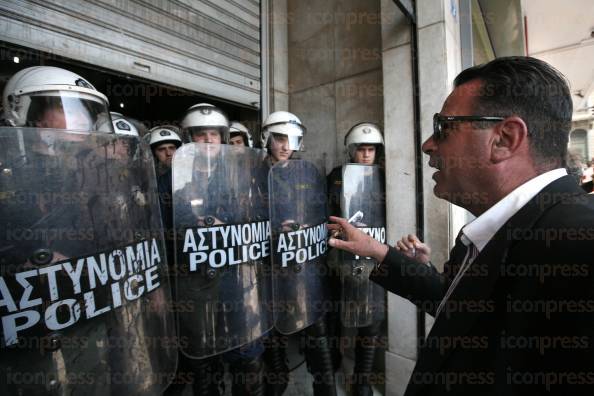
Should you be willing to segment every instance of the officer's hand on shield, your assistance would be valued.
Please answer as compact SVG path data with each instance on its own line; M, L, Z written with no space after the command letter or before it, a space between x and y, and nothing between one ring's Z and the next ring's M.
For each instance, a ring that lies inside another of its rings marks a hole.
M416 235L410 234L406 236L403 236L401 240L397 241L396 245L394 247L405 255L423 264L427 264L430 262L430 258L431 250L429 246L420 241Z
M328 228L331 232L329 243L332 247L347 251L362 257L372 257L381 263L385 257L388 251L388 246L379 242L370 236L359 230L345 219L340 217L330 216L330 220L337 224L328 224Z

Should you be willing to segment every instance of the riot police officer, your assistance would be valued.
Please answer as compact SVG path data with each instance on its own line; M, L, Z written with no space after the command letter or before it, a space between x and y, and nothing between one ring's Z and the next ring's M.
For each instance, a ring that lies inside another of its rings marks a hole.
M222 375L219 357L195 360L190 358L183 353L180 345L179 363L175 379L171 385L166 391L164 395L181 395L186 385L191 383L194 396L218 395ZM186 142L201 142L221 144L224 140L228 130L228 122L225 115L217 108L209 104L202 103L193 106L188 109L182 120L182 133ZM163 220L167 235L174 235L172 184L173 180L173 170L170 166L158 178L158 186ZM174 250L173 237L167 247L170 266L170 272L174 277L183 276L179 271ZM183 293L178 291L179 286L173 290L176 306L182 307L185 301L180 301L180 297ZM191 209L184 206L183 209L187 216L191 216ZM153 134L157 131L152 131L150 140L153 140Z
M109 248L110 238L104 238L111 233L110 229L125 229L134 219L135 231L128 229L126 239L131 242L138 236L150 234L151 224L156 221L160 226L159 216L154 212L149 200L153 199L156 204L156 195L152 187L155 182L153 169L150 165L150 157L147 152L141 149L138 130L134 124L120 113L110 112L114 131L117 138L103 142L87 155L86 161L90 163L100 162L105 158L112 162L113 166L105 168L100 172L93 175L93 186L98 192L89 199L89 214L99 236L94 240L101 247ZM91 174L84 177L90 178Z
M109 117L107 97L98 91L85 79L67 70L55 67L45 66L37 66L24 69L15 74L6 84L3 94L3 107L5 120L10 126L23 127L49 128L76 131L113 132L113 128Z
M237 121L232 121L230 125L230 130L229 145L240 145L252 148L254 147L252 135L245 125Z
M180 147L182 143L181 139L179 136L179 131L177 127L169 125L160 126L154 127L150 132L149 144L156 161L156 165L157 175L159 176L167 171L171 166L171 162L176 149Z
M140 156L131 157L128 150L119 150L121 137L115 134L109 113L107 98L81 76L60 68L40 66L21 70L8 81L3 96L5 118L12 128L0 128L1 197L0 218L2 225L0 259L4 284L16 300L23 291L17 280L27 277L27 292L36 297L36 303L2 310L2 353L0 357L0 369L6 381L0 382L0 393L37 395L56 394L86 395L93 392L99 394L159 395L167 384L167 375L175 366L176 349L159 343L174 333L166 307L169 303L169 285L164 275L160 225L133 211L124 219L117 218L92 202L115 200L121 209L136 206L129 191L134 179L123 173L128 163L141 169L145 163ZM14 373L41 376L41 381L22 381L11 377ZM107 182L112 174L123 174L121 181L104 188L103 182ZM138 192L146 195L154 186L154 172L150 184ZM153 213L159 209L147 203L145 209ZM149 234L137 235L135 230L146 228Z
M110 112L115 134L123 136L130 136L135 138L139 138L138 130L134 124L120 113L116 112ZM138 139L128 139L124 138L113 143L113 146L108 150L108 154L113 158L124 160L134 154L132 144L131 146L132 141L136 141Z
M107 98L81 77L69 71L54 67L30 67L20 71L10 78L5 87L3 94L4 122L13 127L29 127L38 128L27 133L22 129L6 130L19 139L14 147L3 147L16 153L13 166L8 168L11 172L8 181L19 182L18 189L36 191L40 197L48 196L59 191L75 191L75 184L78 176L74 164L67 168L57 169L57 164L62 156L74 154L81 158L87 156L91 149L74 153L70 152L69 147L85 140L85 135L76 133L68 134L64 133L58 134L52 130L87 132L95 131L109 133L114 131L109 115ZM13 221L12 226L34 227L37 219L44 219L43 227L55 226L51 222L72 223L69 219L75 214L75 210L68 210L62 205L61 215L49 218L50 208L43 198L27 202L31 204L27 209L20 207L21 215L16 218L11 212L17 208L11 208L12 201L3 202L2 208L7 210L3 214ZM16 175L18 171L32 171L29 180L23 180ZM20 255L29 249L17 243L12 253ZM53 251L60 256L66 247L63 242L55 241L53 243L61 246ZM19 262L27 257L21 257L13 261ZM7 157L11 156L10 152L2 152ZM39 187L43 186L43 191L34 190ZM51 180L51 184L42 181ZM8 242L4 235L2 240Z
M303 141L306 129L299 118L292 113L285 111L277 111L270 114L266 119L262 126L262 133L261 138L263 147L267 148L269 163L272 165L280 161L290 159L295 151L303 150Z
M125 117L121 113L112 111L110 113L111 118L114 128L114 132L121 135L139 137L138 129Z
M383 137L378 126L372 123L364 122L353 126L345 137L345 148L351 165L335 168L328 177L329 206L332 215L354 217L353 221L356 226L368 229L380 230L377 234L385 233L384 173L376 166L380 161L384 145ZM369 260L352 257L346 258L335 251L331 251L332 262L337 261L337 267L333 266L333 299L340 302L340 316L344 326L358 328L355 340L355 364L352 382L354 395L373 395L369 380L383 320L385 293L366 277L365 266ZM339 323L338 317L339 311L333 311L331 323ZM340 324L332 330L337 336L340 332ZM342 207L341 202L349 207ZM352 216L356 212L360 216Z
M229 138L229 122L225 113L220 109L208 103L200 103L189 108L181 124L186 141L207 144L198 150L206 150L206 155L197 159L206 159L195 168L202 177L202 182L187 187L206 191L217 192L224 191L228 182L223 174L224 168L221 163L221 157L218 155L221 151L220 145L227 143ZM221 202L224 196L209 197L202 202L206 206L201 206L201 212L209 214L199 220L203 223L211 220L215 223L227 223L231 220L232 212L229 206L230 202ZM209 185L208 189L204 188Z
M185 356L182 361L194 374L194 395L219 395L219 385L222 374L221 360L228 364L231 376L233 395L259 395L263 393L262 385L263 366L261 358L264 348L258 337L259 332L269 329L259 325L261 312L257 309L259 296L263 293L258 290L266 284L258 279L260 265L247 259L231 267L223 265L213 269L210 259L194 270L188 268L187 256L178 243L177 252L176 273L178 281L177 296L179 300L190 300L194 302L195 312L178 314L180 336L189 338L188 345L181 349ZM210 104L202 103L189 108L181 124L183 134L187 141L201 144L195 145L184 145L176 154L172 169L174 179L188 180L172 191L175 216L174 225L176 233L187 235L188 230L220 229L251 221L254 207L242 199L250 196L248 178L242 177L250 167L250 157L259 158L257 154L235 150L223 145L229 140L229 122L224 112ZM228 254L241 254L241 248L231 248ZM251 300L242 304L247 295ZM234 306L241 303L241 308Z
M301 141L304 134L304 129L299 118L290 112L278 111L269 115L263 124L261 136L261 146L267 150L268 154L261 170L267 176L263 179L267 181L269 169L278 161L290 159L294 150L298 150L301 146ZM274 396L281 396L288 386L289 369L287 365L286 349L288 340L286 336L280 334L277 330L272 330L265 340L266 344L265 356L268 367L268 374L267 395ZM293 150L289 150L288 135L300 136L299 142L294 140L290 143ZM262 193L268 198L269 190L268 181L261 188Z
M155 167L160 204L166 244L166 252L171 270L174 260L173 247L174 239L172 227L171 188L172 179L171 176L171 164L174 153L182 144L182 140L179 136L179 129L175 126L166 125L153 127L149 133L144 137L149 144L155 161Z
M288 161L294 152L302 149L305 127L296 115L285 111L278 111L270 114L263 123L262 144L268 151L267 163L271 166L268 191L270 197L273 258L273 281L275 312L275 327L281 334L292 334L301 330L308 368L313 377L313 389L316 396L336 394L334 376L324 316L326 266L325 259L325 232L319 233L321 239L306 248L295 250L280 248L285 237L292 238L300 232L312 235L314 230L325 230L326 202L324 181L315 167L307 161ZM283 366L286 343L278 336L272 336L267 353L277 372L281 372L287 368ZM282 383L271 389L280 395L284 390ZM294 254L303 256L302 260L284 260Z
M116 143L113 149L114 153L117 151L126 158L134 159L134 157L140 155L139 147L137 143L140 141L140 135L137 126L139 122L130 118L125 117L120 113L114 112L110 112L112 119L114 130L117 135L133 137L128 139L123 138ZM140 191L147 185L140 185L144 181L146 183L146 174L147 169L129 166L128 171L131 175L132 184L130 186L131 194L133 198L133 202L140 208L147 206L148 197ZM146 213L145 217L150 217L153 213ZM122 179L121 174L115 179Z

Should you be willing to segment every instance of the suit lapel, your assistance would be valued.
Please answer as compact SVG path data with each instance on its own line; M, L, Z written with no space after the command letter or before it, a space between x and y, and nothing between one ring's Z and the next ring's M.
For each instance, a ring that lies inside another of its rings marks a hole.
M511 230L522 230L532 228L536 221L550 208L565 199L584 193L570 176L565 176L548 185L506 222L476 258L471 267L462 278L450 297L451 302L488 300L492 294L493 288L500 275L500 265L505 263L510 248L518 241L511 238ZM428 337L436 338L466 335L482 313L478 312L467 312L447 314L444 310L437 319ZM414 372L437 372L451 352L451 348L443 350L441 354L439 348L422 348ZM411 383L406 392L407 396L417 394L421 386Z

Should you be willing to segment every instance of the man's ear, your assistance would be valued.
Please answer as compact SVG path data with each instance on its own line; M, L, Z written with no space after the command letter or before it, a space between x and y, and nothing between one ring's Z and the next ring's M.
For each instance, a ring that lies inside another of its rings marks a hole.
M506 160L512 157L521 151L528 150L528 133L526 123L519 117L515 116L507 117L507 118L494 127L494 137L492 143L491 154L491 158L494 163L498 163Z

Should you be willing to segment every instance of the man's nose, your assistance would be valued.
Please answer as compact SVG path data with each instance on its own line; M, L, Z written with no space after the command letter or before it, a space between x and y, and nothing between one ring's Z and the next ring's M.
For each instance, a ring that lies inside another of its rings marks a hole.
M421 146L423 152L428 155L432 152L436 150L437 146L434 139L433 140L433 136L431 136L422 144L422 148Z

